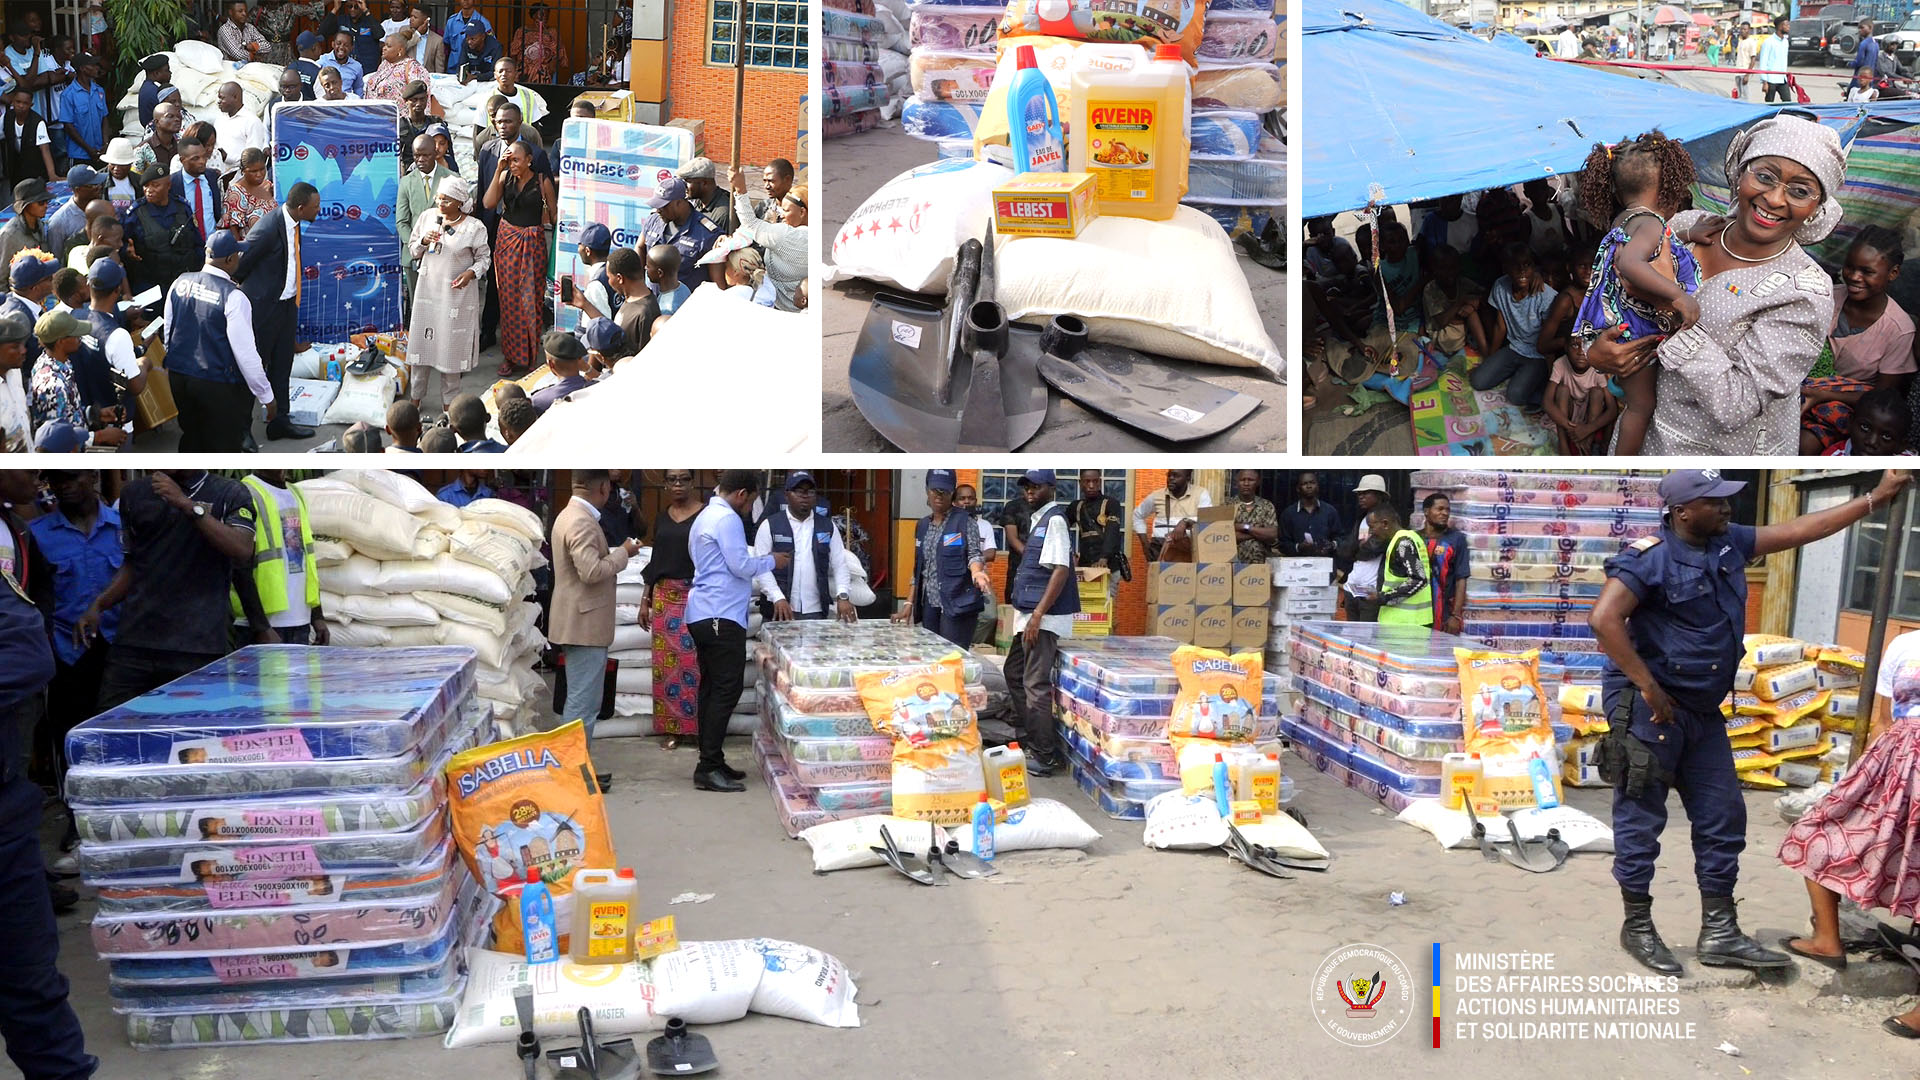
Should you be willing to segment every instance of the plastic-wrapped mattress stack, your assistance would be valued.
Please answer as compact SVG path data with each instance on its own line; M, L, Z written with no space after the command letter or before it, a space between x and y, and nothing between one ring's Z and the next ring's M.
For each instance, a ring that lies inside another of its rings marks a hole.
M1659 531L1661 513L1657 474L1550 474L1432 470L1413 473L1416 500L1436 491L1449 496L1454 527L1468 535L1472 561L1464 633L1506 650L1541 649L1543 659L1566 667L1578 681L1597 682L1603 658L1586 622L1605 581L1604 563L1633 541Z
M296 485L308 504L321 592L321 607L335 645L366 647L440 645L466 646L478 653L477 694L491 706L504 727L526 729L548 688L532 667L547 643L538 629L532 570L543 565L541 520L531 511L500 499L481 499L459 509L442 502L403 474L376 470L345 470Z
M939 140L941 157L973 157L972 126L994 80L999 22L1006 14L1005 5L932 1L911 4L909 16L909 94L906 106L914 119L907 125L908 133Z
M1181 201L1209 214L1231 234L1246 229L1259 236L1271 220L1284 220L1286 199L1285 92L1285 16L1276 12L1273 0L1213 0L1206 8L1192 89L1194 106L1187 195Z
M957 647L922 627L872 620L849 624L832 621L770 622L763 627L761 725L754 738L754 751L789 836L822 822L890 811L893 739L874 730L855 684L855 675L937 661L954 653ZM966 653L964 663L968 703L977 713L988 700L980 661Z
M655 685L651 633L640 625L640 604L646 590L641 576L650 558L650 548L642 548L617 577L614 639L608 655L617 665L613 717L595 724L595 738L656 735L653 718ZM760 668L757 662L761 617L757 611L750 614L748 626L748 659L742 695L729 726L729 735L752 735L760 709ZM680 693L681 687L669 687L668 693Z
M1065 638L1059 645L1056 664L1057 717L1062 746L1072 766L1075 781L1111 818L1144 820L1147 800L1180 786L1179 770L1168 732L1178 682L1170 656L1182 644L1168 637ZM1278 750L1280 678L1269 675L1264 681L1255 737L1260 751ZM1291 781L1283 778L1282 802L1291 798Z
M80 725L67 736L67 795L82 842L78 854L83 880L100 892L92 942L110 966L110 991L133 1044L145 1048L422 1035L447 1029L463 990L462 947L483 944L491 903L456 859L446 820L445 765L456 752L493 740L489 708L476 695L476 656L467 648L360 649L254 645Z
M1442 756L1464 749L1463 712L1455 648L1487 649L1486 641L1413 627L1344 622L1302 622L1292 626L1290 646L1295 684L1303 696L1300 715L1283 719L1283 731L1312 767L1399 812L1413 799L1440 797ZM1541 663L1540 674L1557 742L1565 742L1573 733L1560 719L1559 693L1567 674L1558 664Z
M823 134L827 137L851 134L877 127L882 119L881 107L889 103L888 81L882 64L884 25L875 15L873 0L826 0L821 10L824 39L822 78L822 104Z

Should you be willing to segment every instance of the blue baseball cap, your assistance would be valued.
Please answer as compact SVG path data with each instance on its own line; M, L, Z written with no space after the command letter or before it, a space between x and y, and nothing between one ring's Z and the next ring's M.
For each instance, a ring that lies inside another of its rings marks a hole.
M45 425L38 433L35 443L35 451L43 453L75 453L84 449L88 439L87 433L73 424L62 422L55 422Z
M687 184L684 180L676 176L663 181L656 190L656 194L646 203L649 207L656 210L664 207L674 201L687 199Z
M318 34L312 31L302 31L296 39L296 48L302 51L321 44L322 40Z
M924 487L928 490L946 491L950 493L957 489L957 479L954 470L940 469L926 471Z
M222 259L243 253L246 249L246 245L237 240L230 231L223 229L217 231L207 244L207 256L211 259Z
M604 253L610 250L612 240L611 233L607 226L601 223L595 222L587 225L581 230L578 241L578 247L582 250L588 250L598 253Z
M796 470L788 474L784 486L786 491L791 491L800 486L817 487L815 479L809 472L802 470Z
M1019 482L1024 486L1035 486L1054 485L1056 481L1055 471L1050 469L1035 469L1025 471Z
M94 261L88 269L87 279L90 285L102 289L113 289L124 283L126 277L124 268L111 257L103 257Z
M32 288L52 277L59 268L58 263L50 259L44 261L39 258L23 253L14 257L9 272L9 280L14 288L23 290Z
M622 330L614 321L604 318L597 318L587 322L580 333L588 350L604 353L616 351L625 346L625 336Z
M1660 481L1658 491L1665 507L1675 507L1700 498L1727 498L1743 490L1747 484L1743 482L1725 480L1717 469L1674 470Z
M71 168L67 178L70 187L85 186L99 186L105 181L105 175L84 164L76 164Z

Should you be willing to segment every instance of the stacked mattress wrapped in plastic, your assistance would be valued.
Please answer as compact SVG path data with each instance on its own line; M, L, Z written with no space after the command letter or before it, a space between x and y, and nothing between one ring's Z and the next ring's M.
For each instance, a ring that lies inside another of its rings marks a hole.
M79 834L81 878L100 893L91 935L110 972L109 989L134 1045L145 1048L422 1035L449 1027L465 981L459 962L464 946L483 944L492 904L456 858L446 819L445 765L455 753L493 740L491 709L477 695L476 659L472 649L451 647L365 649L254 645L86 722L67 735L67 794Z
M470 647L478 656L476 694L493 709L503 728L527 730L548 689L533 667L547 642L538 629L532 570L547 564L540 552L544 530L537 514L501 499L483 499L455 509L401 473L376 470L346 470L296 484L306 502L314 538L321 606L334 645L364 647L443 645Z
M821 10L824 41L822 68L822 113L824 134L829 137L854 133L877 127L891 98L883 55L893 56L904 70L904 58L885 47L886 28L876 15L873 0L828 0Z
M652 633L641 625L641 603L646 594L642 574L650 559L651 549L642 547L616 579L614 639L608 655L617 665L613 717L595 724L595 738L667 734L655 727L655 680ZM762 618L756 610L748 616L748 659L742 695L729 726L729 735L752 735L760 709L760 668L756 661L760 645L756 639ZM697 681L690 686L675 681L657 689L661 693L687 698L690 709L697 695Z
M1206 7L1192 88L1193 107L1188 190L1183 202L1211 215L1231 235L1243 230L1260 235L1271 220L1283 221L1286 201L1285 94L1285 16L1276 12L1273 0L1215 0Z
M890 811L893 740L874 729L855 683L855 675L935 662L954 653L957 647L922 627L872 620L848 624L831 621L768 622L762 629L760 728L755 734L754 751L789 836L819 823ZM988 700L980 662L970 655L963 656L968 705L977 712Z
M909 10L908 35L910 45L907 107L913 118L907 125L908 133L939 139L942 157L973 157L972 124L994 81L999 23L1006 13L1005 5L935 2L912 3Z
M1301 622L1290 628L1290 647L1295 685L1303 696L1300 715L1283 719L1283 729L1297 752L1318 770L1398 811L1414 799L1440 797L1442 756L1464 750L1463 709L1455 648L1487 649L1487 641L1414 627L1345 622ZM1542 662L1539 672L1557 742L1565 743L1574 732L1560 720L1559 691L1566 678L1565 668Z
M1586 622L1605 582L1604 563L1632 542L1660 530L1659 474L1559 474L1428 470L1413 473L1416 500L1433 491L1449 496L1454 527L1468 536L1471 563L1464 633L1507 650L1540 649L1544 659L1564 667L1579 681L1597 681L1603 658Z
M1181 786L1175 751L1168 734L1178 682L1170 657L1181 643L1165 637L1064 638L1059 645L1056 663L1056 714L1062 746L1072 766L1075 781L1110 817L1144 821L1146 801ZM1257 751L1278 750L1280 678L1265 677L1256 730ZM1291 781L1282 778L1282 801L1290 799Z

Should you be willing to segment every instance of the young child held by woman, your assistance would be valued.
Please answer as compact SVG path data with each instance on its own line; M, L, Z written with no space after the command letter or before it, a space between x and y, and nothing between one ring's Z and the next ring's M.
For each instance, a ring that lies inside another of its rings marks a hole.
M1696 173L1686 147L1655 130L1617 146L1596 145L1587 160L1579 186L1582 209L1593 224L1609 223L1593 259L1589 292L1575 320L1573 334L1587 344L1613 326L1625 326L1622 341L1676 333L1698 322L1699 269L1685 241L1668 227L1667 220L1684 208ZM1613 452L1623 455L1639 454L1654 412L1656 370L1651 365L1621 381L1626 402Z

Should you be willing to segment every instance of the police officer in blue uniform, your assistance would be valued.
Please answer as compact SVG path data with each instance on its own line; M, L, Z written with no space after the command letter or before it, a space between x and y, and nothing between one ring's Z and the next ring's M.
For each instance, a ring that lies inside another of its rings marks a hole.
M668 243L680 251L682 267L695 267L720 236L720 228L714 221L699 212L689 198L686 181L674 176L661 183L648 205L655 211L643 222L641 242L635 248L643 253L657 244ZM691 273L682 278L690 292L713 280L710 275Z
M30 597L20 575L28 571L28 545L25 530L15 531L10 521L0 520L0 741L0 899L9 914L0 923L0 1030L8 1055L25 1076L62 1080L85 1080L97 1071L98 1060L86 1053L82 1028L68 1001L69 984L57 967L59 934L38 835L43 794L27 775L28 740L40 716L44 690L56 672L46 613ZM0 470L0 501L19 504L37 495L38 474L30 470Z
M755 583L763 597L763 615L771 621L824 620L857 621L857 612L850 598L850 575L844 560L844 545L837 526L827 508L818 504L817 485L810 473L796 469L786 476L784 505L769 508L758 528L753 549L754 555L785 554L792 561L755 578ZM805 563L808 581L800 582L800 567ZM797 591L796 584L807 586Z
M1746 837L1746 809L1719 704L1729 695L1744 648L1746 569L1751 560L1832 536L1887 504L1911 480L1908 472L1888 471L1870 494L1811 515L1757 528L1731 522L1730 497L1746 486L1707 469L1674 471L1659 483L1666 516L1659 532L1636 541L1606 563L1606 583L1588 621L1606 658L1602 698L1613 729L1602 749L1614 787L1615 877L1622 889L1625 917L1619 940L1627 953L1655 972L1678 975L1683 969L1653 926L1650 891L1667 815L1668 790L1676 788L1689 818L1703 915L1696 949L1701 964L1720 967L1779 968L1792 963L1787 955L1763 947L1739 929L1733 893Z
M1015 634L1003 666L1016 714L1022 722L1021 742L1026 751L1029 772L1043 777L1063 768L1053 719L1054 663L1059 637L1071 632L1071 616L1080 610L1078 589L1073 568L1072 518L1068 506L1055 499L1055 471L1038 469L1025 471L1019 483L1028 506L1033 509L1020 559L1012 572L1011 602L1016 609Z

